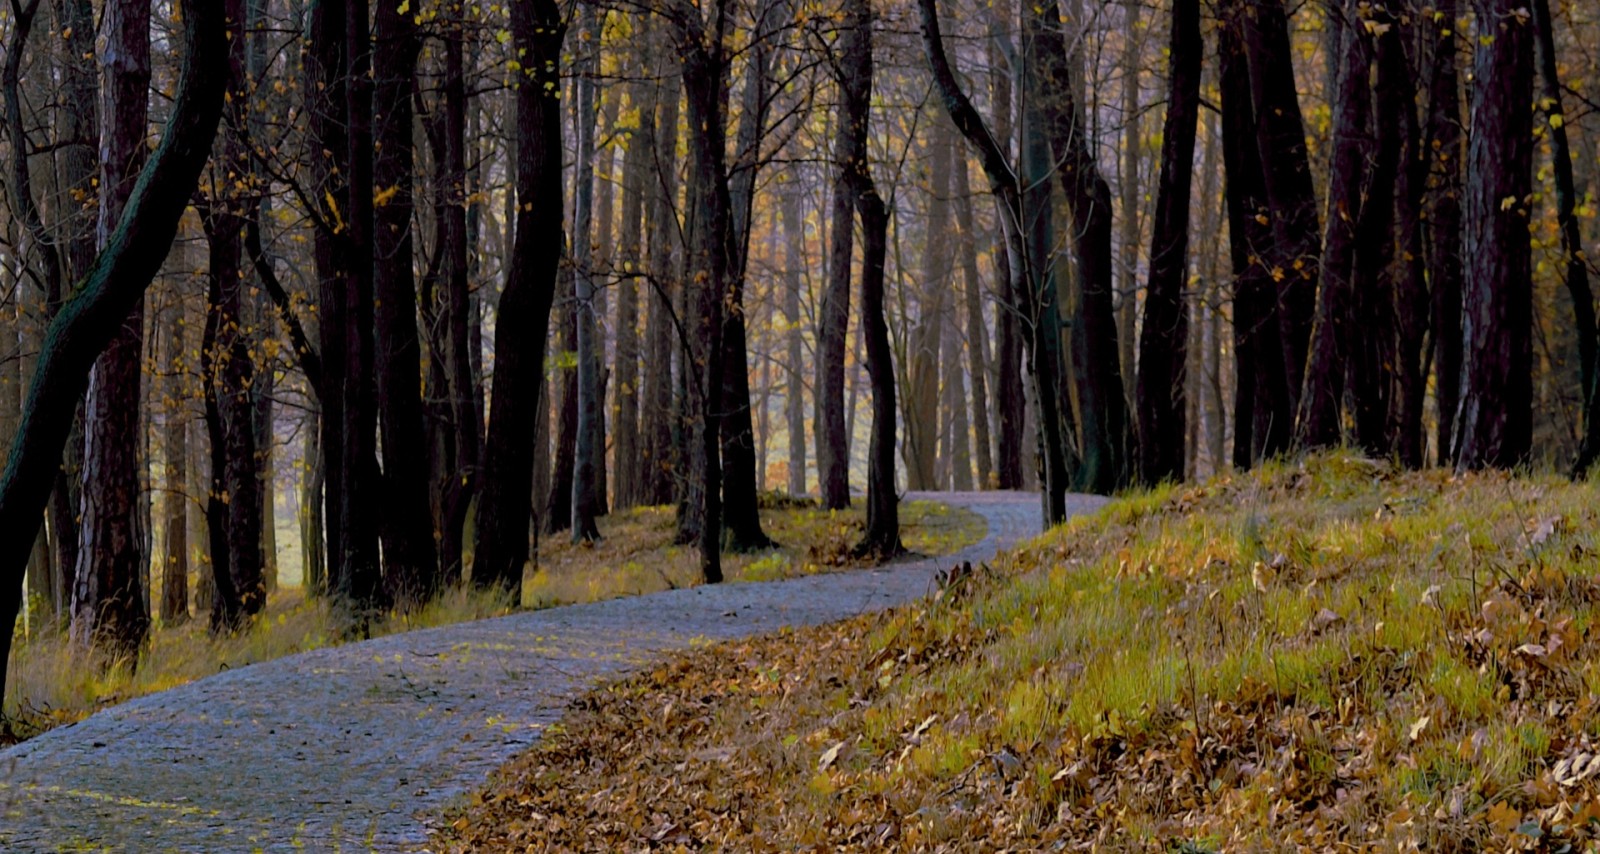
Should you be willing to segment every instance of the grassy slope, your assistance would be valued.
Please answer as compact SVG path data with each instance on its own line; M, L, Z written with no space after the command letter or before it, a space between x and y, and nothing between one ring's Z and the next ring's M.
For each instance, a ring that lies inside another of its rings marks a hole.
M337 625L325 602L305 599L298 588L274 592L264 617L238 636L214 638L206 631L204 617L176 627L157 627L136 671L92 665L58 633L17 638L8 678L5 714L0 716L0 745L82 719L100 708L176 686L219 671L342 642ZM537 608L648 592L696 584L697 561L692 548L671 546L672 512L665 508L640 508L600 519L606 538L598 546L572 545L565 536L544 543L540 568L525 577L523 606ZM856 566L846 555L864 528L861 508L834 513L793 505L762 512L768 531L784 547L751 555L728 555L725 569L730 580L760 580ZM973 513L928 501L904 504L906 547L929 554L949 553L982 539L984 521ZM376 636L506 614L510 605L496 594L460 589L451 591L416 614L393 613L371 628Z
M969 586L892 614L696 652L585 697L539 747L513 762L456 817L447 845L620 851L660 845L731 850L977 850L1041 848L1139 850L1503 849L1588 843L1596 829L1599 719L1600 667L1592 624L1600 612L1595 489L1551 479L1397 473L1371 462L1335 454L1246 476L1135 496L1038 539Z

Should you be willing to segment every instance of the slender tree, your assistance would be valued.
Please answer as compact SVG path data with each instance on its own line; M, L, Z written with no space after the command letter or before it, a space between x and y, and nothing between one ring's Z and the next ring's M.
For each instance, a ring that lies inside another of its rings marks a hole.
M1532 440L1532 293L1529 227L1532 160L1533 24L1514 0L1475 0L1480 44L1474 53L1473 120L1466 171L1463 256L1466 260L1462 315L1465 346L1460 405L1456 416L1455 441L1459 468L1513 467L1527 462Z
M517 158L515 171L516 215L511 261L499 302L496 321L498 329L544 329L548 326L561 248L561 119L558 95L560 55L565 29L560 8L553 0L524 0L510 5L512 42L521 59L511 72L515 81ZM495 343L495 373L482 470L482 487L477 514L477 536L472 577L476 585L518 591L528 551L527 525L531 515L533 448L527 438L533 434L543 372L543 341L537 336L499 336Z
M1144 319L1141 336L1137 394L1139 417L1140 479L1148 485L1183 478L1186 441L1186 370L1188 331L1184 289L1186 281L1190 199L1204 48L1201 34L1199 0L1174 0L1169 52L1169 96L1163 134L1161 164Z

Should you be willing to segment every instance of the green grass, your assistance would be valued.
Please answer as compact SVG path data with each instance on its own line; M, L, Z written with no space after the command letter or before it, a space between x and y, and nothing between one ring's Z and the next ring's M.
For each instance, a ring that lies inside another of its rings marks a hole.
M882 616L693 654L677 665L596 693L594 709L575 713L564 736L521 759L459 823L464 838L593 850L642 843L631 826L692 825L694 842L716 850L758 849L777 839L825 848L874 848L861 840L882 839L903 850L1507 850L1589 850L1600 841L1600 773L1577 782L1554 779L1558 762L1600 750L1600 493L1555 477L1405 472L1349 453L1330 453L1209 482L1132 495L1025 544L967 591ZM520 835L496 831L530 797L544 815L577 803L610 821L604 834L572 836L534 828ZM707 787L680 778L686 757L708 745L735 747ZM689 725L659 722L647 710L676 704L699 709ZM750 676L756 666L784 672L780 690ZM824 749L842 742L837 760L820 767Z

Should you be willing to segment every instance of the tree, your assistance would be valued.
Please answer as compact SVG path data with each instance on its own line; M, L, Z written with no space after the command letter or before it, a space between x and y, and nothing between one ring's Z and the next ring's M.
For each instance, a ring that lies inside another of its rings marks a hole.
M600 355L597 349L596 289L594 279L592 242L596 113L596 89L597 57L603 20L597 17L593 2L579 3L580 52L577 59L577 166L572 256L575 287L573 310L576 335L577 370L574 473L571 482L571 534L574 542L592 542L601 538L595 519L602 511L597 480L600 475L599 459L605 453L599 425L603 396L600 379Z
M420 379L421 345L416 321L417 307L412 221L414 212L413 87L420 41L414 15L392 2L377 3L372 46L374 87L371 104L374 146L373 179L376 197L384 201L375 206L372 236L374 315L372 354L376 385L377 416L382 445L381 529L387 596L405 607L416 607L433 596L440 587L439 563L429 505L428 457Z
M1140 479L1147 485L1180 480L1184 473L1186 418L1185 390L1188 329L1184 290L1186 280L1190 195L1199 104L1203 51L1198 0L1174 0L1170 45L1169 97L1163 137L1156 216L1153 228L1144 322L1141 335L1137 395L1139 415Z
M561 130L558 94L560 54L565 28L559 6L552 0L525 0L510 6L512 42L521 59L515 74L517 161L515 234L510 266L498 305L496 322L499 329L547 329L562 243ZM543 340L537 335L496 337L495 374L484 452L473 579L478 586L518 590L528 548L527 528L531 512L533 449L528 437L533 435L543 370Z
M78 550L71 597L73 639L127 657L134 656L147 637L149 620L140 579L143 539L139 532L139 423L144 311L140 298L91 371L87 399ZM150 73L150 0L114 0L106 5L102 26L102 116L98 244L103 251L129 199L144 159Z
M1532 440L1532 297L1529 234L1532 146L1533 27L1526 12L1512 0L1476 0L1474 5L1482 31L1474 55L1473 120L1466 171L1464 244L1463 335L1465 346L1460 406L1456 415L1455 442L1459 468L1514 467L1527 462Z
M182 0L180 7L186 26L182 67L173 106L160 143L143 166L119 221L72 296L55 316L44 341L0 485L0 621L8 628L0 634L0 662L8 661L13 625L19 609L22 578L69 430L77 400L84 391L93 362L113 338L161 266L205 163L221 117L228 59L224 10L202 0ZM4 664L0 664L0 684L4 683Z
M894 456L896 424L895 378L884 308L884 273L887 251L888 209L876 190L865 156L852 158L844 181L862 222L863 250L861 289L862 320L873 399L873 423L869 449L866 531L854 551L887 560L903 551L900 540ZM837 51L837 81L842 93L842 123L858 129L864 138L869 123L873 81L872 12L869 0L852 0L845 6L845 19Z

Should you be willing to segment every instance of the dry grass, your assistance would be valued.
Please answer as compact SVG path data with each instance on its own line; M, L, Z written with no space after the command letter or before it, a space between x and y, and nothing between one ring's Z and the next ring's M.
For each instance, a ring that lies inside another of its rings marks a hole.
M535 607L586 602L692 586L699 578L698 554L694 547L673 545L674 513L669 507L647 507L616 513L598 520L603 538L598 544L573 544L565 534L542 540L533 573L524 585L524 606ZM858 504L846 511L827 511L779 500L782 509L762 509L763 530L780 546L762 552L723 555L724 576L731 581L766 581L865 565L849 554L864 530L864 509ZM986 529L983 519L970 511L928 501L912 501L901 504L902 542L909 551L930 555L948 554L982 539Z
M177 627L156 627L136 669L130 671L125 662L106 662L69 644L58 632L16 638L7 677L5 714L0 715L0 745L82 719L97 710L139 696L164 690L217 672L341 642L339 625L325 601L306 599L299 589L284 589L270 595L266 613L238 636L212 637L201 618ZM607 538L597 546L574 546L564 538L543 544L540 567L524 578L524 607L537 607L610 598L694 584L697 563L693 550L671 546L672 513L662 507L619 513L600 521ZM728 556L727 573L734 580L775 578L847 565L837 558L861 534L860 510L831 513L800 507L763 512L768 532L787 546L763 554ZM983 520L969 512L926 502L914 502L904 507L906 546L927 553L945 553L982 539ZM381 635L501 615L512 610L501 595L455 588L414 614L394 613L373 624L371 632Z
M1550 478L1402 473L1343 453L1239 477L1134 496L1038 539L971 584L901 612L699 651L585 697L541 745L514 762L457 817L445 847L523 850L796 850L1594 850L1600 814L1600 589L1597 490Z

